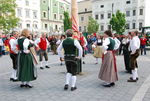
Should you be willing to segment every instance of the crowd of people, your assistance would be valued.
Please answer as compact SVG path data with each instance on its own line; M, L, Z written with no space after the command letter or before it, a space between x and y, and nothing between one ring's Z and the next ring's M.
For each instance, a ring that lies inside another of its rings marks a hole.
M9 50L10 57L12 60L13 67L10 79L12 81L21 81L21 83L20 87L26 87L31 88L33 87L30 82L31 81L36 80L37 76L37 71L35 66L40 63L40 69L49 68L50 68L48 64L48 52L52 51L53 55L54 55L58 54L60 58L61 66L63 61L65 61L66 69L67 69L65 87L64 85L64 90L67 90L71 81L71 91L73 91L77 89L76 84L77 76L75 75L81 75L83 74L82 69L82 64L85 64L84 58L86 54L90 53L91 54L92 53L96 60L95 64L98 64L98 58L101 58L102 62L99 74L98 73L98 78L104 81L105 81L104 87L110 87L114 86L116 81L118 81L118 77L116 61L116 55L124 55L124 58L125 68L128 72L132 74L132 76L126 81L131 82L137 82L138 78L138 71L137 73L138 68L137 59L139 55L140 50L141 48L141 55L144 53L146 56L146 50L145 48L147 39L143 35L140 39L137 31L131 32L130 31L128 35L118 36L117 34L113 34L110 30L105 31L103 35L98 35L94 34L92 35L88 35L87 38L83 36L83 34L79 32L73 31L69 28L64 35L57 35L47 36L46 32L41 34L43 35L39 36L38 36L30 34L29 30L25 29L20 33L16 32L18 31L13 31L10 36L8 35L4 38L3 39L1 34L0 37L0 57L2 54L2 52L5 48L5 52ZM35 53L39 54L39 60L37 57ZM45 61L43 61L43 56L45 59ZM74 36L77 35L79 36Z

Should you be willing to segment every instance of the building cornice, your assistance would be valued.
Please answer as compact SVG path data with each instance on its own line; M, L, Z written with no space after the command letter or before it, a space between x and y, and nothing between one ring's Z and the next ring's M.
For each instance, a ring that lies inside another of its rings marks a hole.
M80 12L77 14L81 14L92 13L92 11L89 11L85 12Z

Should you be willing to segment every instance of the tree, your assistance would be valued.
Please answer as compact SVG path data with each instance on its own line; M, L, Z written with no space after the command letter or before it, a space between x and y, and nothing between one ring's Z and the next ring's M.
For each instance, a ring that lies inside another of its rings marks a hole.
M19 19L15 17L15 9L16 7L15 0L1 0L0 7L0 30L3 30L4 32L8 32L12 29L16 27L19 20Z
M110 22L111 25L113 30L116 31L117 34L122 35L126 28L126 23L125 14L120 12L119 9L116 13L116 14L117 15L113 14L111 19Z
M72 29L72 25L71 20L69 16L69 13L65 11L64 12L64 21L63 19L64 27L64 32L68 29Z
M95 21L92 17L90 18L89 19L88 26L87 31L88 29L88 33L96 33L99 29L99 25L96 20Z

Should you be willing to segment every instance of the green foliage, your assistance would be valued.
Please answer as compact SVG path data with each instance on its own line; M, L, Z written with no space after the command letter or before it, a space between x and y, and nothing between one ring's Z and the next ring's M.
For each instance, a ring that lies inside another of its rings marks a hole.
M117 15L113 14L111 19L110 22L111 25L113 30L116 31L117 34L122 35L126 28L126 23L125 14L120 12L119 9L116 13L116 14Z
M64 17L63 21L64 25L64 32L68 29L72 29L72 25L71 20L69 16L69 13L65 11L64 12Z
M15 0L0 0L0 30L2 30L6 32L9 32L11 29L16 27L19 20L19 19L15 17L15 6L16 8Z
M94 18L89 18L88 26L87 31L88 29L88 33L94 33L98 31L99 29L99 25L96 20L92 19Z

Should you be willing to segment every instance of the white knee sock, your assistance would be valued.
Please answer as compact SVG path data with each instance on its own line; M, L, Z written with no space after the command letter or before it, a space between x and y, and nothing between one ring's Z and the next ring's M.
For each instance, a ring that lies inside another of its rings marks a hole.
M69 85L71 76L73 75L69 73L67 73L66 76L66 82L64 83Z
M17 79L17 70L14 70L14 79Z
M98 58L96 58L96 63L98 63Z
M48 61L46 61L46 66L48 66Z
M77 80L76 76L72 76L71 80L73 81L71 81L72 83L71 87L75 87L76 85L76 78Z
M136 80L136 75L135 70L132 70L132 76L133 80Z
M135 68L135 75L137 79L138 77L138 75L137 68Z

